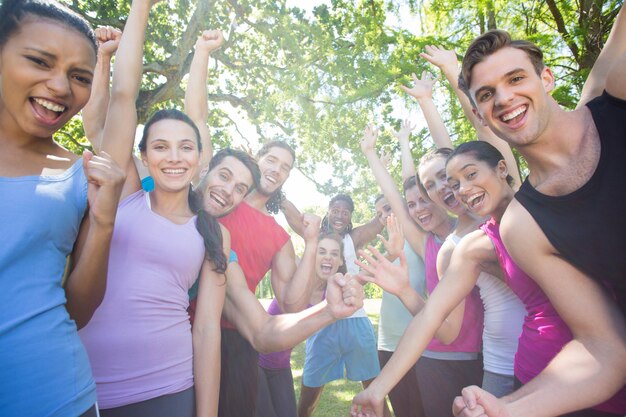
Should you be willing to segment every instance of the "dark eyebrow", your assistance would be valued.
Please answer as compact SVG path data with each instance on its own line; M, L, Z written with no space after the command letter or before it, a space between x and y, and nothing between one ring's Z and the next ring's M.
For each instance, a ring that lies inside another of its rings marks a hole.
M501 79L507 78L518 72L525 72L527 71L523 68L515 68L502 76ZM487 90L493 90L493 88L489 86L482 86L477 90L475 94L475 98L479 98L478 97L482 91Z
M30 47L26 47L23 49L30 51L32 51L44 56L49 59L52 60L56 61L57 60L57 56L47 51L36 48ZM83 68L74 68L73 70L80 73L89 75L89 76L93 77L94 74L92 70L87 69Z

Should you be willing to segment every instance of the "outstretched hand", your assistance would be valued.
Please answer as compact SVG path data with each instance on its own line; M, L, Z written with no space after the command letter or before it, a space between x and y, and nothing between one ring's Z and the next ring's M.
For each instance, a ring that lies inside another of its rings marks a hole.
M458 396L454 399L452 410L455 417L511 417L504 402L478 386L469 386L462 389L462 396Z
M102 60L103 59L110 59L115 53L117 51L122 34L122 31L116 28L109 26L103 26L95 29L96 40L98 47L98 52Z
M378 128L372 125L368 125L365 130L360 144L362 152L366 154L370 152L375 152L376 147L376 143L379 133Z
M389 256L395 259L399 257L404 248L404 236L400 225L395 215L392 213L387 217L386 222L386 228L388 235L388 239L381 235L378 235L382 242Z
M432 64L438 67L445 73L449 71L459 72L458 60L455 52L435 45L429 45L425 47L425 52L420 53L420 56Z
M336 319L342 319L350 316L363 306L364 293L362 286L356 278L350 274L345 274L337 273L328 279L326 291L326 298L331 315Z
M221 47L224 41L223 33L219 30L204 30L201 35L196 42L195 47L196 51L202 50L210 54Z
M89 151L83 152L83 169L88 182L88 192L89 215L92 223L108 226L112 226L114 222L121 193L125 179L125 172L115 163L110 155L103 151L98 157Z
M418 100L423 99L432 99L432 94L433 86L436 80L427 71L423 71L421 77L422 78L417 78L416 73L412 73L413 87L409 87L401 85L401 89L413 97Z
M415 129L416 125L412 124L411 123L408 119L407 119L402 122L400 129L397 131L392 131L392 135L398 139L399 141L408 140L412 131Z
M368 248L372 255L369 254L362 250L358 251L359 256L363 257L367 263L357 259L356 264L372 276L360 275L360 278L366 281L374 283L386 291L394 295L399 296L410 286L408 271L408 267L403 250L399 254L400 265L396 265L387 259L373 246L369 245Z

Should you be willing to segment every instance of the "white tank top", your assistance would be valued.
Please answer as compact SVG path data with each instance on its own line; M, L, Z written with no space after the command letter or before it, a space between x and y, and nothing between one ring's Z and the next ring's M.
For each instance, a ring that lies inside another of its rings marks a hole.
M360 270L358 266L355 262L356 258L356 252L355 248L354 243L349 233L347 233L343 239L343 244L344 248L343 252L347 270L351 274L358 274ZM361 308L348 318L367 317L365 310Z

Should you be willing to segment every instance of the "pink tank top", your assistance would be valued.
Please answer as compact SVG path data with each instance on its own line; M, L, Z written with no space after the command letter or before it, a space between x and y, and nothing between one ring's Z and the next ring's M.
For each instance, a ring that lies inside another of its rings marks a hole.
M525 274L509 255L502 241L499 231L499 224L492 218L480 227L493 243L501 267L505 273L505 281L525 305L527 312L524 322L515 359L515 375L522 383L526 384L541 372L563 347L567 343L572 340L572 335L568 327L558 314L545 294L532 278ZM608 401L593 408L604 411L620 413L626 413L626 387L623 387L617 394Z
M427 347L427 350L438 352L479 352L481 348L483 326L484 312L478 289L475 287L465 300L465 307L463 319L460 332L457 338L451 343L447 345L434 338ZM442 244L437 242L432 234L428 234L425 251L425 274L428 293L431 294L439 282L436 266L437 256Z

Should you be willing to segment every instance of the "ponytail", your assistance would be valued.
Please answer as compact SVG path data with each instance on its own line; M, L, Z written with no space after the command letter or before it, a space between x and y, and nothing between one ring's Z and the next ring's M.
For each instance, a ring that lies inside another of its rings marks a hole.
M223 275L227 268L227 259L223 247L223 238L220 225L214 217L209 214L203 209L202 202L202 194L193 190L190 184L189 197L189 205L192 211L197 213L196 227L198 231L203 238L205 249L205 257L215 265L215 271Z

